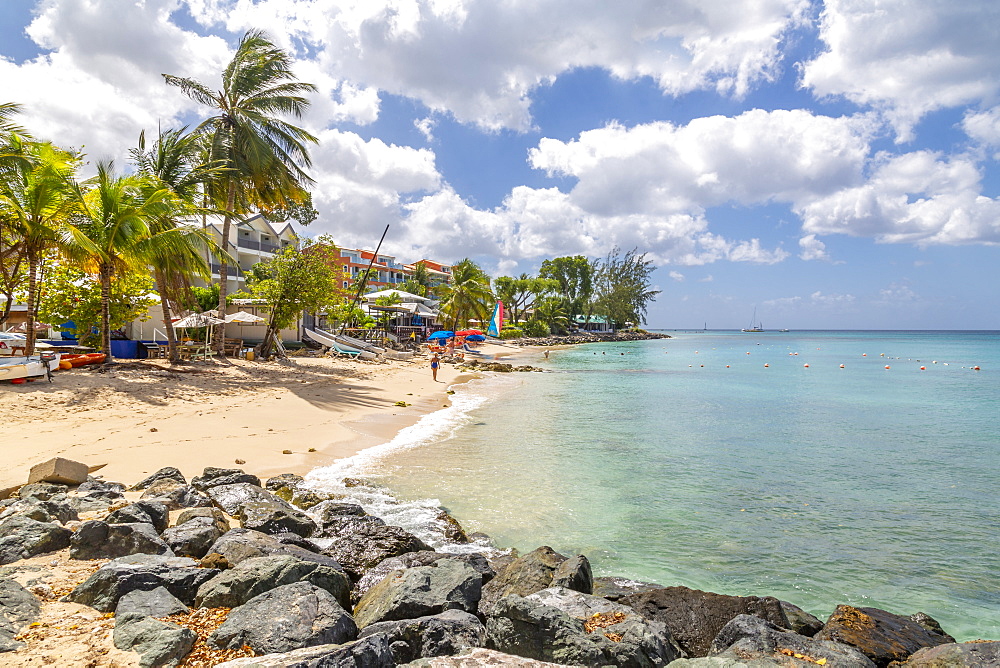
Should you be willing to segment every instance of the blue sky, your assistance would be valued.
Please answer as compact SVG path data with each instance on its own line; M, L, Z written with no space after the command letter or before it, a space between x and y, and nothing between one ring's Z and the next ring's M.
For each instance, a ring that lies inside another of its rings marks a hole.
M303 123L322 140L313 150L316 205L321 215L306 233L330 233L344 246L373 246L386 223L392 225L385 246L405 262L428 257L451 263L469 255L495 275L535 271L545 257L575 254L601 257L614 246L648 252L661 294L649 312L649 326L733 328L747 325L754 308L767 328L1000 329L1000 169L1000 5L992 0L942 3L936 0L679 0L669 3L550 0L4 0L0 5L2 98L25 106L21 120L35 135L124 162L140 131L197 122L205 111L162 83L161 72L195 77L213 86L242 33L258 27L296 56L296 74L320 88Z

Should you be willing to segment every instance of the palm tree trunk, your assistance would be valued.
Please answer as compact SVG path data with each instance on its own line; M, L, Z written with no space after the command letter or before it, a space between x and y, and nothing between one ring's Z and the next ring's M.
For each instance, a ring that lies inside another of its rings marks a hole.
M111 362L112 358L111 350L110 327L110 287L112 268L109 263L102 262L99 267L99 273L101 288L101 339L102 351L106 356L105 363Z
M166 280L164 273L160 270L154 270L154 277L160 292L160 300L164 329L168 342L168 355L169 361L173 362L177 361L178 356L177 351L176 339L170 315L170 305L167 297Z
M29 265L29 274L27 306L26 341L26 347L25 354L31 356L34 352L36 337L34 327L36 316L38 297L38 283L37 279L39 260L38 254L33 249L29 248L27 252Z
M224 319L226 315L228 286L228 261L229 238L232 217L235 201L236 186L235 181L230 180L227 195L226 212L224 218L221 244L223 252L220 258L220 280L219 301L218 305L219 317ZM224 349L225 329L224 325L216 329L215 334L214 346L220 358L225 359Z

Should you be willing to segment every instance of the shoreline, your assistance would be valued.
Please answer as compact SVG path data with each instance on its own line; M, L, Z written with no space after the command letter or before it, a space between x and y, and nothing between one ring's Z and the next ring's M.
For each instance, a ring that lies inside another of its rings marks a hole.
M232 361L226 364L213 362L174 366L157 360L117 364L107 369L56 372L52 383L40 382L6 388L0 438L6 445L7 461L0 475L0 491L25 483L31 466L56 456L100 467L100 475L110 480L137 480L166 465L176 466L187 476L199 475L206 466L238 466L264 476L285 472L304 474L382 442L449 402L448 387L474 377L446 363L439 372L440 383L433 382L425 359L370 365L337 358L298 357L288 363ZM395 406L399 400L411 405Z

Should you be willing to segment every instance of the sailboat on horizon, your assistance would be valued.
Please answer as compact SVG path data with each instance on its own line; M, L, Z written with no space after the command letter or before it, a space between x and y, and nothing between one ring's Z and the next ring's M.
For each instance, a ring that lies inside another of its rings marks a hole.
M754 309L752 318L749 327L745 328L740 331L744 332L764 332L761 322L757 320L756 311L756 306Z

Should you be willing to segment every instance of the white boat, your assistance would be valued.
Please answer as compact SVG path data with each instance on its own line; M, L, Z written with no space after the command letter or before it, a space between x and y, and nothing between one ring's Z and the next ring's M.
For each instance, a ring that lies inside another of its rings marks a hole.
M756 309L755 307L753 314L749 327L741 330L743 332L765 332L762 327L762 323L756 319Z
M323 333L331 337L340 344L379 354L385 353L386 349L374 345L368 342L342 334L332 334L319 329Z
M19 357L9 357L0 361L0 381L7 381L22 378L46 376L46 363L37 357ZM58 369L61 355L56 353L47 364L50 371Z
M336 340L332 334L307 328L303 331L313 340L337 352L348 354L364 360L375 360L379 356L375 353L340 343Z

